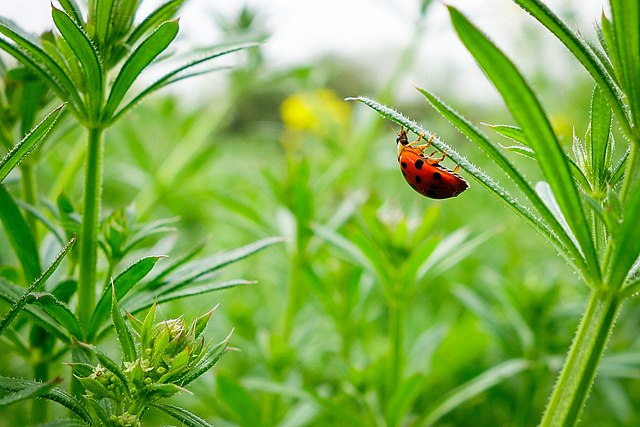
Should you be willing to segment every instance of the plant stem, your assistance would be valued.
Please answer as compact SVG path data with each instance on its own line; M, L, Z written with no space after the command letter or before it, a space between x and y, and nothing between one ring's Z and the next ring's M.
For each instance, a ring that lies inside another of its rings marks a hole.
M80 258L79 269L78 302L77 311L79 320L82 325L88 325L95 303L95 292L97 265L97 241L102 193L104 137L104 129L100 128L89 129L87 158L85 172L84 207L80 237Z
M541 423L539 427L576 426L594 380L599 363L614 325L622 300L616 292L595 289L592 293L566 360L552 394Z
M405 322L405 314L399 298L394 298L389 305L389 348L388 352L389 356L389 366L387 382L387 398L390 398L399 383L402 376L403 364L404 364L403 355L404 332Z

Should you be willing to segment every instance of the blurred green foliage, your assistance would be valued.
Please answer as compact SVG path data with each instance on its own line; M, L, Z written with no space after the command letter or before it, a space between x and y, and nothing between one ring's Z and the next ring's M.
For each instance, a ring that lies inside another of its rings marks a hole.
M521 426L537 424L571 338L586 294L562 259L550 252L541 238L476 185L455 199L439 202L417 196L403 181L396 162L395 137L383 121L341 100L367 90L345 85L345 81L366 83L368 76L355 63L323 61L284 71L270 71L259 49L253 49L243 67L227 72L229 86L214 98L194 105L177 95L158 97L135 109L109 131L110 148L105 155L104 206L111 219L104 227L121 222L125 206L134 205L140 222L175 216L180 235L175 251L185 250L205 241L207 253L280 234L287 242L228 269L240 277L258 278L260 283L206 296L163 305L162 315L194 317L221 302L215 318L217 331L235 329L229 345L241 350L228 355L216 370L190 385L191 396L180 394L179 403L219 426L422 426L432 421L441 426ZM640 342L637 335L639 309L634 299L624 309L583 418L583 425L632 426L640 424ZM77 130L67 125L55 133L56 150L46 144L38 165L38 189L56 199L62 192L76 200L82 192ZM558 133L569 142L573 132L561 123L588 123L587 78L578 76L568 84L564 105L558 108ZM419 99L414 103L392 103L453 142L453 131ZM244 34L265 34L258 12L246 8L235 22L224 22L225 32L241 40ZM1 374L27 375L28 370L9 352L1 352ZM458 138L456 148L489 171L495 171L470 143ZM2 409L1 426L26 422L19 405ZM0 233L0 268L4 277L12 274L7 239ZM488 123L503 122L497 108L485 108L473 118ZM389 100L405 75L399 70L382 88ZM144 420L151 426L165 421L152 410ZM406 275L407 270L424 268L423 274ZM527 159L512 158L527 169ZM11 338L1 337L3 343L11 347Z

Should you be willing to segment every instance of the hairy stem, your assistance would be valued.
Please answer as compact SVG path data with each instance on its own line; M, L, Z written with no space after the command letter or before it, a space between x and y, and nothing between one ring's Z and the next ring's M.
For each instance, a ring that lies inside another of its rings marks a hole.
M593 291L566 360L552 394L540 425L542 427L572 426L576 425L594 381L598 366L611 333L622 302L619 296L615 292L600 290Z
M104 130L99 128L89 130L87 158L85 172L84 207L80 237L80 254L77 314L81 324L88 325L95 303L95 296L97 253L97 241L102 193L104 137Z

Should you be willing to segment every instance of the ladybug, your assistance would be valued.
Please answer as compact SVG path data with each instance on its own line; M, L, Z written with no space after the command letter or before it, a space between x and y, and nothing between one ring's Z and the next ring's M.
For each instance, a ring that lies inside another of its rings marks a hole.
M407 130L402 126L396 138L398 153L398 160L403 175L410 186L416 191L424 196L435 199L444 199L457 196L469 187L468 183L456 173L459 168L459 164L453 171L439 164L446 158L447 149L440 158L434 158L435 151L428 156L424 156L424 150L431 145L435 135L430 137L426 144L414 145L423 139L424 133L420 134L417 140L409 143Z

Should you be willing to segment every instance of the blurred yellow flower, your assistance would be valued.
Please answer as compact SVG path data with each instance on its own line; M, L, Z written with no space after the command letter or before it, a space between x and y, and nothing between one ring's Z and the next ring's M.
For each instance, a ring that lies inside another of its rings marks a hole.
M281 115L283 123L287 129L297 131L305 131L323 134L330 130L342 127L350 121L351 107L341 99L337 97L333 91L326 89L319 89L312 92L294 94L285 99L281 106Z

